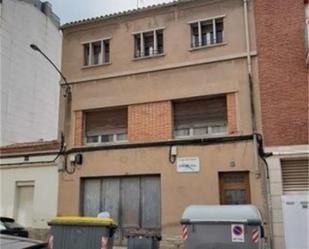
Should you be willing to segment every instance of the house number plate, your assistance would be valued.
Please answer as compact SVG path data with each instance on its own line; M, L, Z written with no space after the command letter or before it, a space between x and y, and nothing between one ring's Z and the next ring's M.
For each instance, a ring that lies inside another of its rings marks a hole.
M200 171L200 167L199 158L197 157L183 157L181 158L177 158L177 163L176 161L177 168L177 172L187 173L194 172L198 172Z

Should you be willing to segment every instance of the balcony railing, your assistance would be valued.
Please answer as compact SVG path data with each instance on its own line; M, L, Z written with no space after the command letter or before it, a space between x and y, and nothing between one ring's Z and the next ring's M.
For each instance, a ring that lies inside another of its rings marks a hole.
M151 48L147 49L146 48L144 52L142 52L138 50L135 51L135 55L134 56L135 58L148 57L159 55L163 54L164 52L163 48L158 48L158 50L154 50L151 46Z

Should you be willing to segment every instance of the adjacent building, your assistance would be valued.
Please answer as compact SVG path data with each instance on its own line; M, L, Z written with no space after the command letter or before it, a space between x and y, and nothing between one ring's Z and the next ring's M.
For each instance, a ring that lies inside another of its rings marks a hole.
M63 47L62 70L70 83L72 93L70 97L60 99L60 130L65 132L66 148L66 171L61 171L59 177L59 191L58 214L95 216L102 211L108 211L120 226L115 239L116 245L124 245L126 234L132 230L148 230L162 234L161 248L176 248L180 243L180 218L185 208L191 204L254 204L261 210L263 217L267 223L267 207L264 177L265 167L260 161L253 133L260 128L259 117L253 114L259 111L259 97L251 98L258 90L257 51L255 35L255 26L252 1L196 0L170 3L69 23L63 26ZM67 174L68 168L75 167L77 157L80 164L74 174Z
M0 121L1 125L0 136L0 142L1 146L16 143L38 141L39 139L50 140L57 138L58 122L59 82L60 78L59 75L44 57L30 48L30 44L34 43L42 49L59 68L60 66L62 39L62 35L59 29L59 19L52 11L50 3L37 0L4 0L0 1L1 43L1 110Z
M34 43L44 51L56 65L60 66L62 40L59 19L52 11L50 3L37 0L2 0L0 4L1 60L1 91L0 146L0 181L1 185L0 216L12 217L31 231L30 236L39 239L46 239L48 231L47 220L56 215L57 209L58 171L56 158L59 150L59 142L47 140L56 139L58 131L59 83L60 78L58 73L44 57L30 48L30 44Z
M37 239L46 240L49 232L47 221L56 216L57 212L58 180L59 151L60 146L57 141L44 141L46 142L24 143L14 144L6 146L0 148L0 181L1 187L0 204L0 212L1 216L14 218L19 223L27 228L30 232L30 236Z
M308 59L308 1L281 1L255 0L254 4L259 71L259 82L261 109L262 130L265 142L266 150L274 154L266 160L269 164L271 205L273 228L273 245L275 249L309 248L308 235L309 229L308 224L309 178L308 113L308 65L305 64Z

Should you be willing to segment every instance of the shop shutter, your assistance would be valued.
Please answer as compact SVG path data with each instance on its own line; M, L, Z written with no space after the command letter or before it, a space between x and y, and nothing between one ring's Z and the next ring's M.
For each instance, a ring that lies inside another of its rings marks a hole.
M281 160L282 170L283 191L284 193L295 192L305 192L309 191L309 165L308 167L309 162L308 159L296 159L292 160Z

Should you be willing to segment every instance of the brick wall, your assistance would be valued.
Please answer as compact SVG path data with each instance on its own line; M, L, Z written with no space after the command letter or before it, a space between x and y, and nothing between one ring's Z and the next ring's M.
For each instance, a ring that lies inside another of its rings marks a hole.
M84 133L83 128L84 127L83 112L81 111L76 111L75 114L75 124L74 129L75 127L74 134L74 145L77 146L81 146L83 143L83 137Z
M143 104L132 105L128 107L128 138L129 142L138 142L155 141L171 139L172 137L172 105L171 101L166 101L164 102L159 102Z
M237 133L237 119L236 100L236 94L234 93L230 93L226 95L227 113L228 128L228 132L229 134L233 134Z
M255 9L259 70L259 78L261 98L262 126L266 145L271 146L285 145L308 144L308 73L305 61L306 57L304 36L305 20L304 0L286 0L284 1L254 0Z

